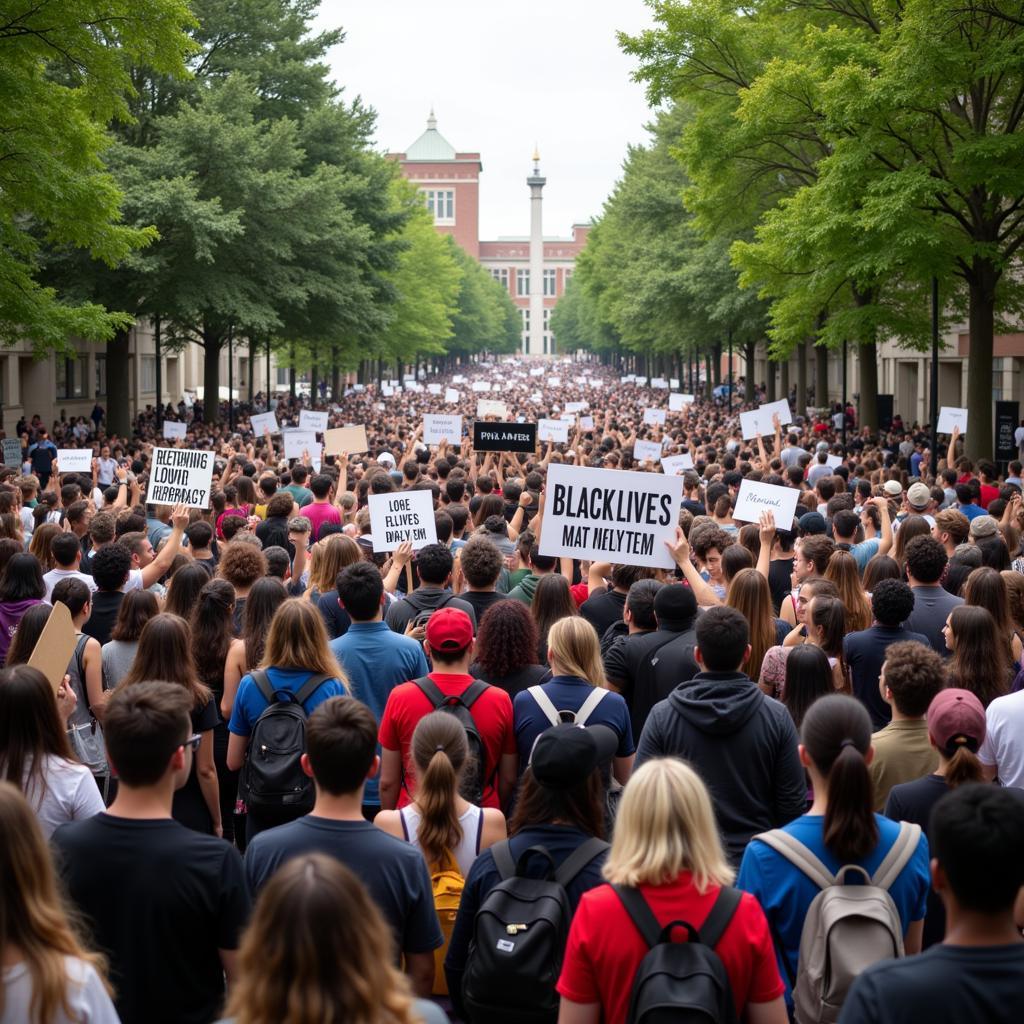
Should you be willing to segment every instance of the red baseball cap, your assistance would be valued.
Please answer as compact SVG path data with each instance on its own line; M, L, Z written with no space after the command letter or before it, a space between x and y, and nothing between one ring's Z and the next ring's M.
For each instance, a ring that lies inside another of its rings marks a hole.
M440 652L453 653L465 650L473 641L473 626L469 615L460 609L452 608L442 608L431 615L426 627L426 639L431 649Z
M930 704L927 714L928 730L938 749L947 757L952 757L958 746L965 746L975 754L984 740L986 731L986 717L984 708L975 694L964 689L948 688L939 692Z

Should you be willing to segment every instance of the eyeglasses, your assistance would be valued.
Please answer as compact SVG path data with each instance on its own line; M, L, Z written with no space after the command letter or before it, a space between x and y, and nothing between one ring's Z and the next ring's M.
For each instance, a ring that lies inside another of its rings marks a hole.
M202 738L200 734L193 734L181 745L184 747L190 748L194 751L197 750Z

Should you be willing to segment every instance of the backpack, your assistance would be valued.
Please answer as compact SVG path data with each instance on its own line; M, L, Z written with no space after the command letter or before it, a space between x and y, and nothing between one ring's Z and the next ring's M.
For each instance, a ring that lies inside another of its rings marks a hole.
M435 961L434 984L432 994L445 996L449 994L444 968L444 960L448 949L464 887L465 881L451 851L447 851L445 862L431 867L431 884L434 906L444 939L443 945L434 951Z
M562 724L574 724L580 726L584 726L591 715L609 691L595 686L576 712L556 709L553 703L540 685L529 686L527 691L539 707L553 727Z
M422 605L417 597L416 592L414 591L404 599L414 611L415 615L411 621L414 628L425 627L434 613L448 606L456 595L451 593L435 607L430 607Z
M780 949L790 982L797 1024L832 1024L838 1019L846 996L854 980L867 967L881 960L904 957L903 928L899 914L888 891L917 849L921 831L920 826L901 821L898 837L872 877L859 865L844 865L834 876L804 844L780 828L753 837L771 847L818 885L820 890L808 908L801 935L797 975L794 981L785 951ZM845 885L845 876L851 872L861 875L865 884Z
M486 749L470 710L475 701L489 688L489 684L481 680L476 680L459 696L446 696L429 677L423 677L412 681L431 703L435 711L444 711L455 716L465 730L471 762L463 774L462 797L479 807L482 803L485 781Z
M471 1024L556 1024L560 999L555 987L559 977L572 914L566 888L591 861L609 848L606 842L593 837L585 841L556 869L550 853L544 846L531 846L514 862L507 840L490 847L501 881L486 895L476 914L462 986L463 1001ZM544 878L526 878L525 866L531 853L547 858L548 869Z
M330 676L315 673L294 693L287 690L275 690L265 669L252 672L252 679L268 704L253 726L241 779L241 793L248 807L312 807L314 792L312 779L303 772L300 763L301 755L306 752L305 732L307 715L303 705Z
M735 888L723 886L699 931L686 921L675 920L662 927L638 889L616 885L613 889L649 948L635 972L626 1024L738 1024L730 981L724 965L715 951L740 902L741 892ZM672 936L676 928L685 928L689 936L685 943L674 942Z

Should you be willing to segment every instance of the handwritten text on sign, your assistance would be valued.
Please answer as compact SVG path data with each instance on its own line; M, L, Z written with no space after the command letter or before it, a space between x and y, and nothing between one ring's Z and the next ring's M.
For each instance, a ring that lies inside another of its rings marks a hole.
M671 568L673 563L663 541L674 538L683 483L680 477L586 468L553 463L548 470L546 510L541 541L541 554L665 568Z
M757 523L762 512L768 511L773 513L777 528L787 530L791 528L800 493L794 488L772 485L745 479L740 484L733 516L734 520Z
M215 453L208 451L168 448L156 448L153 452L153 458L147 491L147 501L156 504L174 505L179 503L189 507L208 508Z
M403 542L409 541L415 550L437 541L432 492L426 490L373 495L368 498L374 552L392 552Z

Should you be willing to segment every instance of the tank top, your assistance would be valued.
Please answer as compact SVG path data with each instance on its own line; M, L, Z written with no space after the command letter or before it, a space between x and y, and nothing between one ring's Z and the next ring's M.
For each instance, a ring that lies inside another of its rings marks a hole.
M76 645L67 670L70 680L70 685L77 698L77 704L68 722L68 726L86 726L92 721L92 717L84 674L84 647L89 638L86 634L78 633L76 637Z
M480 850L483 822L483 813L481 808L471 804L464 813L458 818L463 834L462 840L452 852L464 879L468 876L470 869ZM417 837L421 816L411 803L399 810L404 835L406 840L419 849Z

